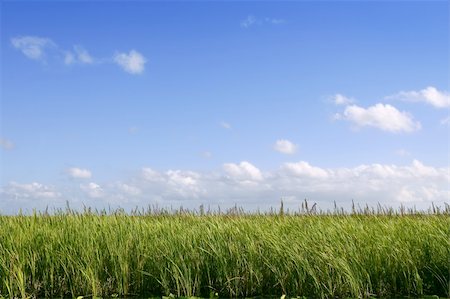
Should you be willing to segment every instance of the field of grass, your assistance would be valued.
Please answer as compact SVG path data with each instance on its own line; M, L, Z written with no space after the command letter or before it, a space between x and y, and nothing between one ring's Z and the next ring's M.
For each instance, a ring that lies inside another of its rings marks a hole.
M254 296L285 295L289 297L304 296L308 298L418 296L427 294L450 297L450 211L406 214L360 212L352 215L340 213L291 215L283 212L263 215L247 215L240 213L216 214L183 212L171 214L165 212L142 214L75 212L67 211L50 215L44 213L27 216L0 216L0 297L56 297L101 296L106 297L151 296L249 297Z

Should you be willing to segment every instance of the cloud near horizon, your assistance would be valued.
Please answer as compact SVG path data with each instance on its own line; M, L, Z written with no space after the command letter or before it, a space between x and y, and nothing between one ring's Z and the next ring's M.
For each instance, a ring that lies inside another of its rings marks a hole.
M126 181L104 183L102 185L92 182L86 184L67 186L58 188L35 182L28 184L12 182L3 187L0 193L0 210L14 212L13 208L15 204L26 202L28 207L44 207L50 204L59 204L64 206L66 200L73 199L72 203L79 203L100 208L112 205L131 208L138 206L145 207L149 205L196 207L197 204L226 205L258 206L277 205L280 198L286 198L286 203L294 206L306 198L319 203L321 207L327 207L334 201L344 203L353 200L359 203L373 205L378 203L390 205L408 204L415 205L447 202L450 195L450 167L439 168L428 166L414 159L410 165L402 166L383 164L364 164L351 168L324 168L312 165L305 161L282 163L278 169L264 172L248 161L237 163L224 163L222 171L210 172L200 172L184 170L170 170L163 172L143 167L140 172ZM85 196L80 198L75 195L80 193Z

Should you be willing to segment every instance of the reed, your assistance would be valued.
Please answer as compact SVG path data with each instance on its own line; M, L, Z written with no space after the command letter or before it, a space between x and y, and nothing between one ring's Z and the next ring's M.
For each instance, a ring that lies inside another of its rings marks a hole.
M117 296L153 296L246 297L264 295L304 296L310 298L416 296L428 294L450 297L450 208L427 211L355 208L351 213L336 209L332 212L323 212L304 206L302 210L294 213L281 209L266 213L246 214L239 207L221 213L202 208L197 211L152 209L145 211L137 210L130 214L120 211L63 211L36 213L32 215L0 216L0 297L20 298L39 297Z

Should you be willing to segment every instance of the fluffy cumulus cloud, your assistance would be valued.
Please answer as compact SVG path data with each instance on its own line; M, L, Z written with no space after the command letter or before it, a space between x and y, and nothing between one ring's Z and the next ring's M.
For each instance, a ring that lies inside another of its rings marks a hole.
M450 93L445 91L441 91L434 87L430 86L418 91L402 91L396 94L392 95L386 97L386 99L391 100L398 100L412 102L421 102L426 103L433 106L437 108L446 108L450 107Z
M35 60L44 60L46 56L46 50L57 47L56 45L51 39L47 38L40 37L34 36L19 36L11 39L11 43L13 47L19 50L28 58Z
M11 182L3 189L0 194L7 198L12 199L22 200L27 199L35 199L37 200L42 199L54 199L60 197L61 195L54 187L45 185L37 182L27 183L23 183Z
M99 185L93 182L91 182L87 184L82 184L81 183L80 188L88 197L96 199L101 198L105 195L105 192L103 188Z
M257 167L246 161L243 161L238 164L232 163L226 163L222 166L225 172L230 178L237 180L246 181L260 181L264 178L261 172Z
M167 182L169 189L174 192L178 195L183 198L196 198L203 194L207 192L201 187L200 181L202 179L200 174L195 172L189 171L174 170L170 170L166 172Z
M135 196L137 196L141 194L142 193L141 189L135 186L129 184L123 183L116 183L118 190L124 193L124 195Z
M205 194L205 190L202 186L202 178L201 174L192 171L174 170L169 170L165 172L159 172L150 168L143 168L141 172L141 176L148 188L150 185L153 190L157 190L158 195L168 198L175 199L198 198L201 194Z
M159 172L147 167L142 169L142 177L146 180L152 182L159 182L163 180L163 179L160 173Z
M290 141L285 139L279 139L281 140L277 140L274 145L274 150L284 154L294 154L297 150L297 145L296 145Z
M0 139L0 147L5 150L10 150L14 149L15 146L13 142L7 139L1 138Z
M38 183L20 184L12 181L0 190L0 211L8 209L15 212L21 207L30 207L52 205L59 200L63 203L67 199L77 200L85 205L103 208L110 205L128 208L141 207L156 204L167 207L183 207L196 208L199 204L219 205L225 208L237 204L247 208L276 206L283 197L287 207L296 208L306 198L317 203L320 208L331 208L334 200L340 205L349 207L352 200L358 203L374 206L378 203L390 206L404 204L421 208L428 208L432 202L441 206L450 199L450 167L434 167L414 159L410 164L400 166L389 164L364 164L349 168L326 168L303 161L284 163L274 170L263 172L250 162L230 163L224 164L222 171L202 172L183 170L158 171L150 168L144 168L137 174L124 181L99 184L93 182L79 185L74 183L71 188L59 189Z
M329 177L329 173L328 171L318 167L311 166L308 162L302 161L295 163L285 163L282 167L283 172L293 176L304 177L319 179L325 179Z
M75 168L70 168L66 170L69 177L77 179L88 179L92 177L92 175L91 171L87 169Z
M421 128L421 124L413 119L412 115L404 111L400 111L392 105L379 103L377 104L366 108L355 105L351 105L347 106L342 114L336 114L335 119L348 121L352 123L357 127L374 127L386 131L395 133L406 132L412 132Z
M144 56L138 52L134 50L131 50L128 54L126 53L118 53L114 56L114 60L122 69L131 74L140 74L144 72L146 60Z

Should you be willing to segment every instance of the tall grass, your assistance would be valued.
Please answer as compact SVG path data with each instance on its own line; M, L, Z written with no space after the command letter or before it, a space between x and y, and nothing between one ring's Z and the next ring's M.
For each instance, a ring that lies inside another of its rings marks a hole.
M450 297L450 215L448 210L425 214L388 210L380 214L362 210L358 213L348 214L338 211L334 213L305 213L297 216L282 210L271 214L244 214L237 211L225 214L206 213L202 208L199 213L183 212L172 214L164 212L127 214L122 212L111 213L86 211L79 213L70 210L53 214L43 213L26 216L0 216L0 297L76 297L80 295L104 296L151 295L247 297L261 295L305 296L315 298L388 296L433 294Z

